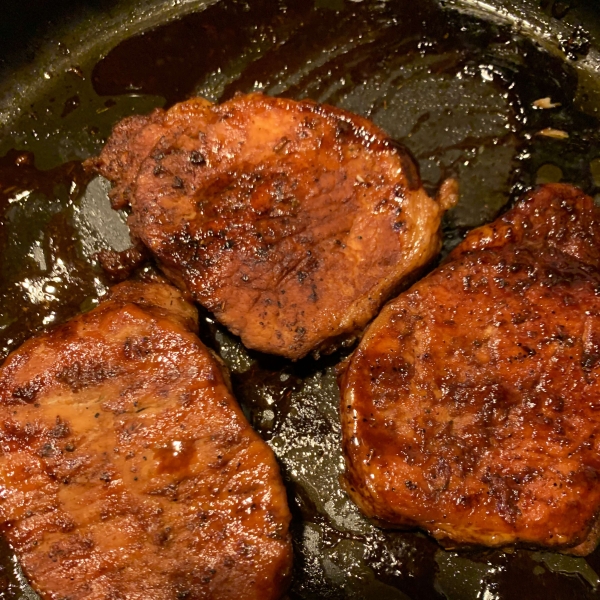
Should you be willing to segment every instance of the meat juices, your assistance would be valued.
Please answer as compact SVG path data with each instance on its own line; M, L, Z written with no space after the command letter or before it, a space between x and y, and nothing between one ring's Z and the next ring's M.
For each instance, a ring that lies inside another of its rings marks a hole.
M366 515L387 524L423 528L448 548L464 545L504 546L510 544L547 548L574 555L586 555L594 549L599 538L600 482L600 213L589 197L571 186L555 184L536 189L496 222L472 231L439 268L387 305L369 328L341 377L343 438L348 492Z
M432 200L422 188L416 164L407 152L366 119L329 106L250 94L216 105L196 98L146 116L132 116L118 124L100 156L87 163L115 184L111 195L114 208L131 207L129 222L132 234L150 249L167 276L225 324L249 348L298 360L312 351L329 352L359 335L384 302L440 250L439 222L445 210L456 202L456 183L450 180L443 184L437 201Z
M276 599L283 593L291 570L290 516L279 471L272 452L251 428L229 391L229 383L217 360L193 333L197 324L197 312L171 285L127 282L112 289L110 297L93 310L28 341L8 358L0 370L0 528L16 552L27 577L43 598L156 600L195 599Z

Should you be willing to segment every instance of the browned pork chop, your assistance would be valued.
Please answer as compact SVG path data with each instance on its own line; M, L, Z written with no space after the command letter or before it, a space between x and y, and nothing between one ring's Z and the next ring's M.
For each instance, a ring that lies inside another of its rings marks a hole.
M438 251L440 216L456 199L456 184L450 181L443 185L437 202L423 191L416 166L409 154L366 119L329 106L251 94L217 105L196 98L144 117L131 117L118 124L100 157L88 163L114 183L112 198L115 209L130 204L132 213L129 221L132 233L150 249L173 282L186 289L249 347L298 360L311 351L331 351L340 343L354 338L409 275L429 261Z
M290 517L279 471L271 450L252 430L231 394L219 363L194 334L197 314L176 289L161 283L125 283L113 289L109 298L92 311L31 340L9 356L0 371L0 527L17 554L29 581L44 599L96 600L275 599L283 593L291 568Z
M386 306L367 331L341 378L343 435L349 493L366 514L388 524L422 527L448 547L465 544L495 546L514 544L545 547L582 556L594 549L599 537L600 482L600 211L588 196L568 185L549 185L532 192L499 220L471 232L442 266Z

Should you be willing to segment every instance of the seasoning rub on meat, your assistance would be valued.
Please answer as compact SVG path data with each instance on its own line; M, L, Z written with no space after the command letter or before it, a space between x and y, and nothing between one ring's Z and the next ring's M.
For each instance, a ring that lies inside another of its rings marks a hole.
M124 283L112 289L109 297L95 309L24 343L0 368L0 529L15 550L29 582L45 599L205 600L276 599L284 592L291 569L290 516L279 471L272 452L251 428L232 396L220 363L195 335L197 312L176 289L164 283Z
M133 235L150 249L167 276L205 306L250 348L298 360L312 351L328 352L358 336L387 299L439 251L439 229L442 213L456 202L456 182L443 183L437 200L432 200L422 188L416 164L405 149L364 118L330 106L250 94L216 105L196 98L146 116L129 117L118 124L100 156L87 163L115 184L111 195L114 208L131 207L129 222Z
M472 231L442 266L386 306L368 330L341 377L343 434L348 492L366 514L390 525L424 528L447 547L466 545L504 546L510 544L541 547L581 556L593 551L598 541L600 505L600 211L586 195L572 186L554 184L536 189L495 222Z

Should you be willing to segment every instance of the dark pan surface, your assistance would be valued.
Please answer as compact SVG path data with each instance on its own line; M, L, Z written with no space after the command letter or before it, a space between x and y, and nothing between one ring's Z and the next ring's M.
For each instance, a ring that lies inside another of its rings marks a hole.
M128 114L144 112L199 94L215 101L253 90L332 103L369 117L395 137L404 141L418 158L426 187L432 192L445 176L458 176L462 186L461 203L445 218L445 253L471 228L492 219L523 190L545 180L572 182L600 198L600 130L597 116L599 79L589 68L594 62L593 27L600 25L600 15L577 29L568 3L549 0L534 5L539 23L554 22L546 41L534 41L525 22L496 20L493 15L463 11L436 1L262 0L226 0L205 6L203 2L141 3L132 11L116 2L102 8L91 3L72 14L72 31L37 29L29 55L5 47L4 81L0 88L0 360L33 333L96 305L109 283L93 257L100 248L124 249L129 245L126 225L108 206L104 181L87 181L79 161L99 151L113 124ZM230 365L238 397L255 427L272 446L282 465L294 518L296 565L290 598L342 598L486 600L600 598L600 550L584 559L526 550L447 552L421 533L383 531L365 521L338 485L342 466L335 367L343 355L295 363L247 352L206 314L202 336ZM1 550L0 597L12 600L31 596L8 548ZM534 101L548 97L560 107L535 109ZM539 133L548 129L565 132L552 138Z

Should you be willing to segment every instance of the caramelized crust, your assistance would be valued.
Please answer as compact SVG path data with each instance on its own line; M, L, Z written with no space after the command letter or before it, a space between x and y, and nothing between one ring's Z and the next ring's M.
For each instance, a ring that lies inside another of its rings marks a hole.
M112 198L114 207L131 206L130 230L151 250L169 278L215 314L247 347L296 359L312 351L327 352L358 335L388 297L439 251L439 226L442 213L456 201L456 183L443 185L439 202L429 198L421 186L417 167L407 151L362 117L328 106L251 94L215 106L199 98L176 105L167 112L158 110L148 117L132 117L119 124L99 158L87 163L114 183Z
M496 222L472 231L441 267L387 305L368 330L341 378L343 435L348 493L367 515L390 525L422 527L446 546L473 545L502 546L510 544L544 547L581 556L595 549L600 531L597 524L600 502L600 212L589 197L573 187L556 184L537 189Z
M31 340L9 356L0 371L0 524L32 585L44 599L96 600L275 599L283 593L291 569L290 520L285 490L272 452L250 427L231 394L219 363L194 334L197 312L171 285L127 283L114 287L109 298L92 311Z

